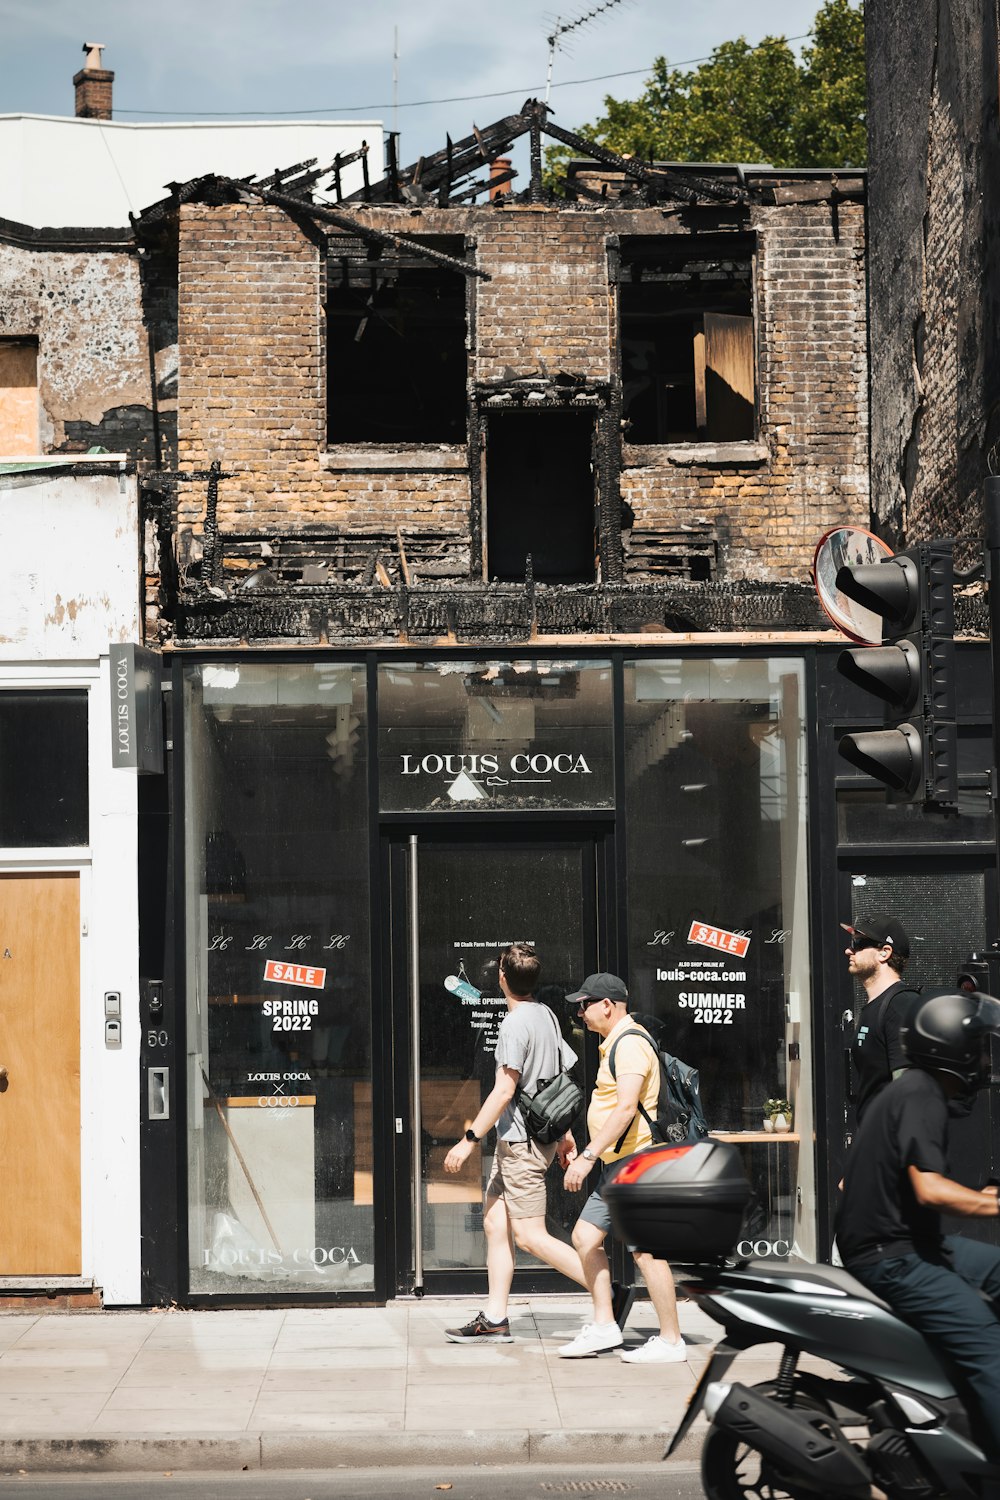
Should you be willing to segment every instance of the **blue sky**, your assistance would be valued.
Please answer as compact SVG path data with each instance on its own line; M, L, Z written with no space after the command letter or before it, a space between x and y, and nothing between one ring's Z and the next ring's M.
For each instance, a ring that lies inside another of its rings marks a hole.
M447 130L456 139L518 108L527 95L544 93L548 55L547 38L559 13L569 21L592 9L598 0L509 0L503 7L458 0L303 0L293 4L256 0L0 0L0 113L72 114L72 75L81 64L83 41L105 42L105 65L115 70L115 118L127 121L232 113L238 117L381 118L387 130L392 124L394 27L399 37L398 125L404 163L442 147ZM719 43L742 34L753 43L770 33L793 37L809 31L820 0L758 0L752 8L735 0L622 0L605 15L573 32L555 58L551 99L558 122L571 130L599 113L605 92L628 98L641 91L645 69L659 52L678 63L707 56Z

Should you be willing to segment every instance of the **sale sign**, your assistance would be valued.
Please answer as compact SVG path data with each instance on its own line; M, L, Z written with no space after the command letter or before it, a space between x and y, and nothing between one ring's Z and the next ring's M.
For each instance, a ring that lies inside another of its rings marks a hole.
M742 958L747 954L751 937L699 922L692 922L688 935L688 942L707 946L722 952Z
M326 981L326 969L273 960L268 960L265 965L264 976L265 981L323 989Z

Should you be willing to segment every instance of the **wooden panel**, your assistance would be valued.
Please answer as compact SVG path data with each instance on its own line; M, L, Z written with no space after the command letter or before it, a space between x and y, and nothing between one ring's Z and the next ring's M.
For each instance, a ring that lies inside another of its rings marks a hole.
M6 1088L0 1094L0 1160L3 1164L3 1228L0 1234L0 1276L80 1275L81 1257L79 942L79 878L76 874L0 875L0 1066L7 1068Z
M703 436L707 428L706 389L706 344L704 330L699 330L694 333L693 350L696 427L699 435Z
M719 442L751 439L754 434L754 385L753 318L745 316L706 313L704 319L706 381L706 433L709 441Z
M39 421L37 380L37 348L32 342L19 340L0 339L0 457L34 456L40 452Z

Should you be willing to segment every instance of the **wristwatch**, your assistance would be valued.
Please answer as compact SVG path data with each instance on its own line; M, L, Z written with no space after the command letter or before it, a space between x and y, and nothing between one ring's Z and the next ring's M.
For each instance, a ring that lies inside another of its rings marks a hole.
M580 1153L583 1159L593 1162L597 1159L595 1153L588 1148L586 1148Z
M473 1131L471 1127L466 1129L465 1134L465 1140L471 1143L478 1144L480 1139Z

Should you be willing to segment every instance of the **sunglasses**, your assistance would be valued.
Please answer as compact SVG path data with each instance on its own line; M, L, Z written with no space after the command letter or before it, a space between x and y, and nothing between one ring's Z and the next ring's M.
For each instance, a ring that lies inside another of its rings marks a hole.
M868 948L879 948L885 945L879 943L874 939L862 933L855 933L850 940L849 946L852 952L856 953Z
M600 1003L602 997L582 997L578 1004L578 1013L586 1010L592 1005L596 1003Z

